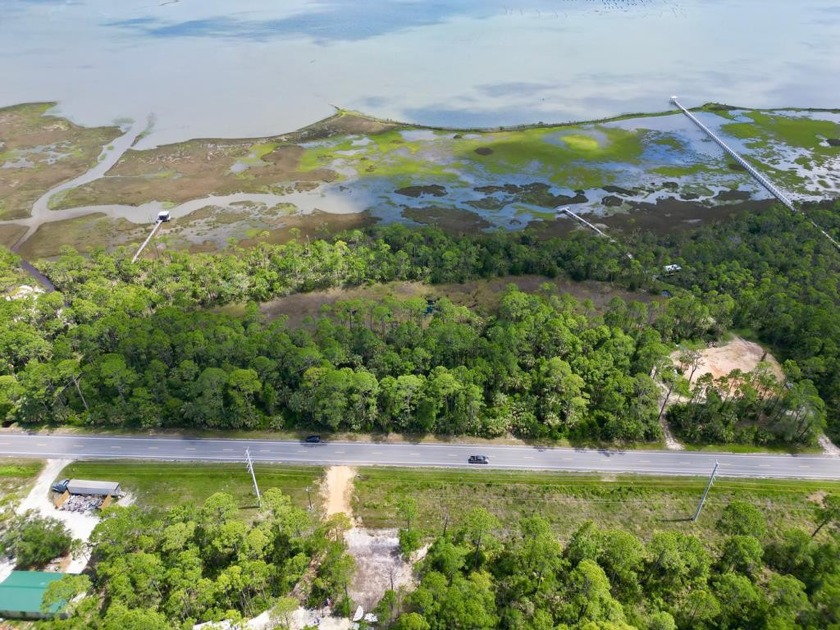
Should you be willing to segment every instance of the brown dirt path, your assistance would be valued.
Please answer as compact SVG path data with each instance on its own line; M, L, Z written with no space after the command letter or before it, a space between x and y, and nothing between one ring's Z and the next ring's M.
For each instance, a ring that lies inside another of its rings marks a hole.
M353 486L353 480L356 474L356 469L346 466L332 466L327 469L320 493L324 499L325 517L342 512L352 519L352 511L351 502Z

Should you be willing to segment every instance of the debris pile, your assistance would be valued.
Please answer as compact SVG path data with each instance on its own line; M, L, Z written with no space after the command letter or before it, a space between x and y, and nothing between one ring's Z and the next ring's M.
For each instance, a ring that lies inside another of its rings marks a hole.
M104 500L104 497L98 496L72 495L61 505L59 509L65 511L89 514L100 508Z

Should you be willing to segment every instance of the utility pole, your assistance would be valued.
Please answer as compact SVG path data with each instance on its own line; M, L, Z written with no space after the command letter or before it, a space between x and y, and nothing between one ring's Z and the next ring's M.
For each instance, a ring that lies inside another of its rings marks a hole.
M256 495L258 500L259 507L261 508L261 497L254 471L249 449L246 448L247 467L252 477Z
M716 460L715 465L708 482L699 504L695 513L691 521L696 521L699 516L704 504L710 489L712 485L717 471L719 466L719 464Z

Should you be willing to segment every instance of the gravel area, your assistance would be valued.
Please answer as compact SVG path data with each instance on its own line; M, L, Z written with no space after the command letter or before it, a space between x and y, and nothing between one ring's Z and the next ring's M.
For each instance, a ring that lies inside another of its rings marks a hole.
M19 514L32 510L44 516L55 518L64 523L74 538L86 543L99 520L97 516L86 513L60 510L55 508L49 497L50 487L59 477L61 472L72 460L48 460L29 494L15 510ZM72 557L68 565L64 568L64 572L77 574L82 572L86 566L88 561L87 551L83 549Z

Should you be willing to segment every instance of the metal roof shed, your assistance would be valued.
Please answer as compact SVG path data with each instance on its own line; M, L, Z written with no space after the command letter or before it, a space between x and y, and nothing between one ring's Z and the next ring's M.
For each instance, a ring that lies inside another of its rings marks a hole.
M0 617L6 618L29 619L40 619L52 616L42 613L41 606L43 596L49 584L62 578L65 574L33 571L13 571L5 581L0 584ZM61 607L57 606L51 613L58 612Z
M67 489L72 495L117 496L121 494L120 484L116 482L98 481L75 479L71 479L67 485Z

